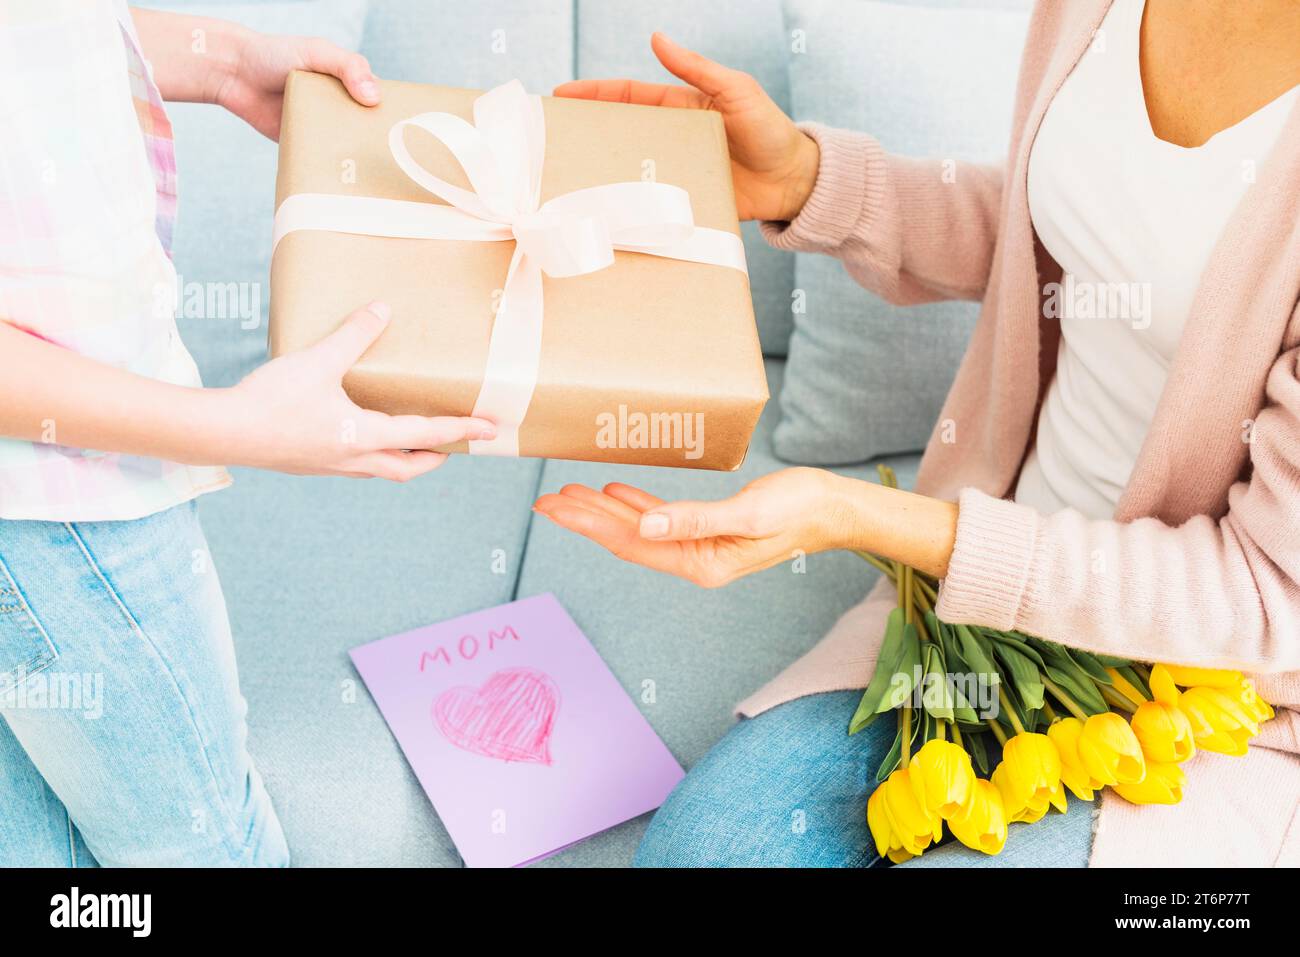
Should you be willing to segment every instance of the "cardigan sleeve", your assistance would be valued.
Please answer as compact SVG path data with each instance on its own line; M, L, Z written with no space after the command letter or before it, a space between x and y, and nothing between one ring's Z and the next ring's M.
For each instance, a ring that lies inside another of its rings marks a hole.
M955 547L936 611L944 620L1022 631L1085 650L1147 660L1264 672L1300 670L1300 382L1296 381L1300 347L1283 353L1270 369L1265 388L1266 403L1250 435L1250 478L1230 488L1228 509L1219 519L1200 515L1175 528L1151 517L1125 523L1089 520L1071 509L1045 516L1027 507L967 489L961 495Z
M801 213L791 222L764 222L760 228L770 244L779 249L824 253L841 259L857 283L894 304L907 305L946 299L982 299L990 273L999 223L1003 177L1002 167L939 159L921 160L887 154L875 139L865 134L808 123L799 127L819 144L820 156L818 179Z

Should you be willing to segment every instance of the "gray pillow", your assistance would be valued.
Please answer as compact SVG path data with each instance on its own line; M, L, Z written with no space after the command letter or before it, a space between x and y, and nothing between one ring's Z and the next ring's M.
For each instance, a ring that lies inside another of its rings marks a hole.
M1015 83L1027 21L1028 0L949 1L937 4L785 0L786 30L800 32L806 50L789 57L794 118L869 132L892 153L997 162L1004 157L1009 137ZM774 449L782 459L813 464L845 464L922 448L928 440L979 310L977 304L950 302L903 308L891 306L859 287L835 259L802 253L796 259L796 303L802 291L804 311L796 313L780 402L782 418L774 433Z

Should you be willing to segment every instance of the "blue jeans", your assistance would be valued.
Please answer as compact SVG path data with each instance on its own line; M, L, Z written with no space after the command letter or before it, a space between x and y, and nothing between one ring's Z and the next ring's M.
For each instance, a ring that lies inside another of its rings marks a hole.
M221 589L192 502L136 521L70 523L0 520L0 866L176 866L287 865L289 852L273 806L246 748L245 702L239 691L231 636Z
M875 786L875 773L895 738L896 722L883 719L851 738L846 730L860 692L837 692L807 696L738 723L679 784L653 819L634 860L638 867L717 866L855 867L881 865L865 820L866 799ZM1067 814L1052 813L1034 825L1012 824L1003 853L990 857L950 841L901 866L912 867L1086 867L1092 840L1092 805L1071 800Z

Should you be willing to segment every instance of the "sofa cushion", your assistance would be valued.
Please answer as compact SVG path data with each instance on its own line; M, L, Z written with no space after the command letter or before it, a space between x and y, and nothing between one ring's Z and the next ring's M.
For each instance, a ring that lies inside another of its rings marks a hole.
M557 84L572 78L574 25L573 0L475 0L466 3L455 0L371 0L362 48L377 75L386 78L486 90L517 77L531 93L547 94Z
M236 644L243 693L249 702L250 750L277 808L296 865L453 866L460 862L455 850L348 657L348 650L372 640L512 600L540 468L539 461L453 457L438 471L405 485L335 478L304 478L237 469L234 487L202 498L199 510L226 598Z
M830 0L786 0L787 29L798 32L806 50L789 58L795 117L870 132L890 151L903 154L983 161L1000 161L1008 140L1016 74L1027 21L1028 1L926 5L865 2L847 4ZM799 255L796 266L796 287L803 293L805 308L796 314L785 384L778 400L783 414L775 435L775 451L786 460L818 464L860 462L878 455L920 449L929 437L977 316L976 303L949 302L905 308L893 307L857 286L837 261L823 256Z
M802 571L789 562L716 590L705 590L681 580L620 561L595 544L536 515L530 533L517 595L555 592L677 758L689 769L734 722L733 705L772 677L824 635L839 615L860 600L879 575L861 559L847 551L809 555ZM777 410L770 403L758 425L748 458L739 471L728 473L554 461L545 463L540 492L552 492L573 481L598 488L614 480L636 485L666 499L725 497L760 476L784 467L772 454L771 438ZM584 842L547 861L548 865L627 865L649 818L641 818ZM896 469L901 484L911 486L918 458L907 456L886 460ZM769 384L774 392L781 386L782 361L768 360ZM858 466L837 471L875 481L875 466Z
M577 75L584 78L627 77L665 83L679 83L659 65L648 44L651 33L658 30L720 62L754 75L782 109L790 110L786 61L789 43L783 29L780 0L726 0L704 3L688 0L648 3L643 0L599 0L578 3ZM754 222L742 226L755 311L763 350L766 355L785 356L792 327L791 296L794 285L794 255L772 249L761 238Z

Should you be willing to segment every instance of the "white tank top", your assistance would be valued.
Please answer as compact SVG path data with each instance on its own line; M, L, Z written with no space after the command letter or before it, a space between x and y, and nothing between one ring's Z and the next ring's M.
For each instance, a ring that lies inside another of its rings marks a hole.
M1055 373L1040 413L1036 441L1019 478L1015 499L1047 513L1071 507L1093 518L1111 518L1149 428L1202 274L1216 241L1280 134L1300 88L1295 88L1197 148L1184 148L1156 138L1145 105L1139 65L1139 35L1145 0L1115 0L1094 40L1050 104L1033 145L1028 168L1028 202L1035 231L1065 274L1059 285L1048 289L1048 316L1060 318L1062 334Z

